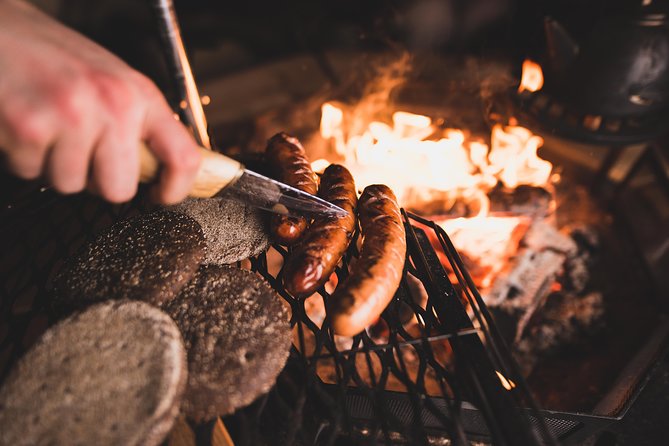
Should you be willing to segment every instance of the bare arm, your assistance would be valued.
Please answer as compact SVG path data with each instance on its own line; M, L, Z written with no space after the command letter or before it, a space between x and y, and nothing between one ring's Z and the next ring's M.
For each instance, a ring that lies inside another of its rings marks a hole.
M87 187L109 201L118 202L128 201L135 194L139 178L138 141L145 141L164 166L160 182L155 189L155 197L163 203L174 203L185 197L199 165L200 159L195 142L184 126L173 118L173 114L161 93L150 80L101 47L72 30L60 24L21 0L0 0L0 150L10 171L22 178L33 179L42 176L62 193L76 193Z

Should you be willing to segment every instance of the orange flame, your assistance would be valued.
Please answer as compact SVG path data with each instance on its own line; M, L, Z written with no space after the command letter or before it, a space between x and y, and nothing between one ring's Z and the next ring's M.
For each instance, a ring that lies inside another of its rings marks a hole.
M488 157L492 167L499 169L497 177L508 187L514 188L521 184L538 186L546 184L552 170L552 164L538 157L537 152L538 148L543 145L543 139L531 133L528 129L517 126L509 126L505 128L498 124L492 129L492 146Z
M478 203L478 216L485 216L489 207L488 199L485 193L501 181L506 187L516 187L521 184L542 185L548 181L552 168L550 163L538 157L537 150L543 143L542 139L523 127L497 125L493 128L490 146L477 141L469 141L464 131L456 129L438 129L429 117L402 111L395 112L392 116L392 125L378 121L371 121L360 135L348 135L344 125L346 118L343 108L326 102L322 107L321 134L324 138L331 141L334 151L351 171L360 187L376 183L388 184L395 192L403 206L409 207L413 204L428 201L435 196L452 200L462 198L469 202ZM312 164L316 171L322 171L329 163L321 158Z
M518 91L520 93L524 91L536 92L542 88L544 83L544 79L542 69L540 65L528 59L523 62L521 79Z
M525 128L515 125L495 125L492 130L490 146L482 142L470 140L465 131L454 129L442 129L435 125L429 117L402 111L395 112L390 123L378 121L360 122L361 115L350 109L331 103L322 105L321 135L331 143L331 158L338 159L351 171L359 188L376 183L386 184L394 190L402 206L415 209L427 203L444 203L443 213L458 200L465 203L474 213L474 217L443 220L439 222L451 236L457 249L479 265L481 273L476 284L484 288L489 286L517 247L513 249L514 234L524 227L520 218L511 216L489 216L490 203L487 193L500 181L507 189L523 185L541 186L549 183L553 164L538 157L537 151L543 143L543 139ZM313 162L314 171L322 171L330 163L325 158Z
M502 385L505 389L509 391L516 387L515 383L512 381L508 379L498 371L496 371L496 373Z

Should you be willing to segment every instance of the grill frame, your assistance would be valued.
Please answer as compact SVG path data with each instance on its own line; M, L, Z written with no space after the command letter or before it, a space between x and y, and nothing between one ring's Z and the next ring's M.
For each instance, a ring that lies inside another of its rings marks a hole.
M509 95L513 100L520 120L546 133L556 133L580 142L600 144L625 145L647 142L658 138L665 133L664 124L669 118L669 111L665 110L638 116L620 116L586 113L575 107L562 101L558 95L546 90L540 90L536 92L524 91L520 93L510 90Z
M442 440L448 434L455 437L464 434L468 440L493 441L502 445L507 434L474 427L484 414L463 396L453 399L435 398L418 391L409 395L369 388L364 392L341 383L336 385L325 383L313 370L313 359L300 354L305 348L293 350L286 368L273 389L251 405L224 420L239 444L256 444L269 441L260 426L281 427L281 433L270 444L330 444L336 444L343 437L362 444L375 438L387 443L400 444L408 439L426 443ZM5 276L1 284L2 299L0 307L4 328L0 335L0 354L11 364L25 351L40 332L56 320L48 311L48 281L64 258L73 254L80 245L117 220L152 208L141 193L132 203L120 206L108 204L87 195L62 197L32 185L26 193L18 195L11 209L5 209L2 221L3 242L7 248L0 261ZM523 409L521 418L539 420L543 418L562 444L574 443L620 420L643 388L652 363L665 349L668 329L666 324L659 327L644 350L633 359L607 396L592 413L575 413L560 411ZM458 293L468 290L467 300L479 309L468 321L486 326L485 333L479 328L449 328L438 336L452 336L456 339L474 338L472 331L490 339L485 349L487 360L492 364L504 363L499 370L522 387L524 382L514 370L514 363L508 361L506 346L495 339L494 321L488 321L485 308L447 235L440 235L441 247L456 272ZM282 289L279 275L271 275L267 269L267 256L263 254L250 262L250 268L264 276L291 305L294 314L300 314L300 304ZM437 413L445 407L456 407L459 420L454 424L462 430L435 426L434 408L423 410L425 404L436 406ZM376 345L365 333L357 341L362 350L347 354L368 356L387 347ZM413 214L404 213L404 219L423 230L441 231L436 225ZM369 417L369 408L381 401L391 406L390 413ZM204 433L210 425L192 426L201 444L207 443ZM360 413L342 409L355 401L368 408ZM417 244L416 228L407 225L413 245ZM281 256L289 253L277 245L274 249ZM423 239L422 247L433 252L432 246ZM429 422L415 423L415 413ZM510 407L520 407L525 402L516 400ZM343 280L346 268L340 268L337 272ZM465 371L474 371L478 367L466 366ZM415 410L416 401L421 401L420 411ZM334 342L326 327L324 335ZM427 340L418 338L417 342L420 346ZM10 367L3 367L3 379ZM394 424L403 414L404 422ZM490 351L492 346L502 352ZM387 310L385 316L394 317Z

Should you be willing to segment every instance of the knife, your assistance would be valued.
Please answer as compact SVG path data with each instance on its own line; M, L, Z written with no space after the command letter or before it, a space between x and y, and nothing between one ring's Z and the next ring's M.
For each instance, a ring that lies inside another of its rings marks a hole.
M246 169L238 162L219 153L211 151L212 146L207 130L207 122L197 88L185 50L178 21L172 0L152 0L152 4L157 18L164 49L181 97L180 112L183 121L193 132L193 136L201 147L202 163L189 196L195 197L211 197L217 195L224 195L269 211L285 215L310 216L347 216L346 211L319 198ZM143 143L140 147L141 173L141 181L148 182L154 180L159 172L159 163Z
M228 197L274 213L285 215L316 217L320 216L337 217L343 217L347 215L347 211L320 198L247 169L239 162L222 154L200 147L202 161L188 196L202 198L220 196ZM158 176L160 168L159 162L145 144L141 143L139 148L140 154L140 181L147 183L155 180Z

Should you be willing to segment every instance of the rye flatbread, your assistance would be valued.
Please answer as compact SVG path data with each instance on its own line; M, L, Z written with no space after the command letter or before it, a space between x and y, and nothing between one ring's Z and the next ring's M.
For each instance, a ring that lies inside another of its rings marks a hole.
M219 197L202 199L190 198L177 205L170 207L173 211L181 212L195 219L202 227L208 248L205 263L218 264L230 264L260 254L268 249L270 242L267 228L268 224L267 217L262 211L234 200Z
M189 381L182 408L186 415L197 421L203 421L234 412L238 408L245 406L270 389L286 361L291 344L291 333L287 306L265 280L252 272L229 266L204 265L177 298L167 303L164 308L173 318L181 330L188 354Z
M54 281L54 304L56 308L65 310L82 308L91 304L109 299L124 299L141 300L157 305L176 296L181 289L194 274L205 256L206 246L202 230L196 221L185 215L176 212L160 211L141 215L116 223L93 241L84 246L75 256L69 259Z
M165 313L145 302L113 301L96 305L59 323L47 331L13 369L0 390L0 445L158 445L165 438L178 414L187 379L186 354L178 328Z

